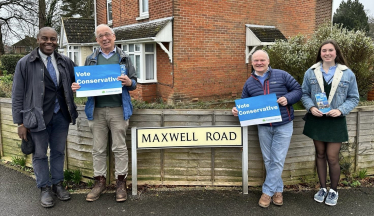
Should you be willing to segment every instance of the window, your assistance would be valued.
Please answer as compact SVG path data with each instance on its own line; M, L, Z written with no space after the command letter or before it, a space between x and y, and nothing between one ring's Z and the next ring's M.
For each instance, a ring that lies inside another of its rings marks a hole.
M68 57L77 65L79 65L79 47L77 46L68 46Z
M149 16L148 7L148 0L139 0L140 18L141 17L147 17Z
M122 47L125 52L128 53L131 60L135 68L139 84L140 83L144 83L157 82L156 71L156 52L155 43L145 43L141 44L123 44Z
M112 0L107 0L107 20L109 25L113 24L112 23Z

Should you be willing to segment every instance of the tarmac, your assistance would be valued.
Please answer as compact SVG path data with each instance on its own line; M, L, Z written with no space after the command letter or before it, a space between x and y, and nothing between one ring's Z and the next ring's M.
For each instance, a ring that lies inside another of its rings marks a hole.
M374 188L362 188L340 189L338 203L335 207L328 206L323 203L318 203L313 200L313 196L317 191L316 189L299 191L288 190L283 192L284 200L284 205L280 207L272 204L267 208L262 208L258 206L258 200L261 195L261 190L257 188L249 188L249 195L243 195L240 187L184 187L155 189L142 192L136 197L131 195L131 191L128 191L128 198L127 202L117 203L114 198L115 194L111 192L103 194L99 199L93 202L89 202L85 201L86 192L82 193L73 192L69 201L60 201L55 196L55 206L52 208L43 208L40 204L40 191L36 186L35 180L29 176L8 167L0 163L0 216L26 215L45 216L62 215L66 216L103 215L171 215L175 216L182 215L191 216L200 215L205 216L230 215L269 215L284 216L303 215L301 216L316 215L322 216L349 215L370 216L374 215Z

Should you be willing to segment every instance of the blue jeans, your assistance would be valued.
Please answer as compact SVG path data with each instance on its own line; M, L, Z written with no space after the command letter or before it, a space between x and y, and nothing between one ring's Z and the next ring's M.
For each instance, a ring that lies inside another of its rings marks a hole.
M57 184L64 179L63 171L64 165L65 149L69 125L69 121L64 118L61 112L56 113L58 114L54 114L51 120L47 125L45 130L31 133L32 138L35 144L35 151L33 155L32 160L34 172L36 176L37 187L39 188L47 186L51 186L51 184ZM50 161L48 165L48 158L47 154L48 144L50 149Z
M293 123L292 121L286 124L274 127L258 125L258 132L260 144L261 149L266 170L266 178L264 183L262 187L262 192L272 197L275 192L283 192L283 182L281 177L284 165L285 160L288 150L293 131Z

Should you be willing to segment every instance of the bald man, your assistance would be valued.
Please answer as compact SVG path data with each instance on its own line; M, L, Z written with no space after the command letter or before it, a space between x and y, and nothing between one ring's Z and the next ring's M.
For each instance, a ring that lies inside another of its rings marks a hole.
M285 160L293 131L293 121L294 117L292 105L300 100L302 95L301 87L297 81L289 74L283 70L273 69L269 66L270 62L268 54L263 50L258 50L252 54L252 65L254 70L244 85L241 98L245 98L274 93L276 94L281 114L282 121L274 123L258 125L258 133L260 145L266 170L266 178L262 188L263 193L259 201L259 206L266 208L272 203L279 206L283 205L283 182L281 177ZM235 106L232 110L233 116L238 116L238 111Z
M36 178L37 187L41 189L41 205L46 208L54 206L53 193L61 200L70 200L70 194L65 189L62 184L64 177L63 172L66 141L70 122L74 124L78 114L75 107L71 84L75 81L74 74L74 62L67 57L60 54L56 51L57 47L57 32L52 28L48 27L44 27L37 33L37 42L39 46L30 53L18 61L14 76L12 91L12 102L13 122L18 125L18 134L21 139L27 140L27 134L29 132L35 144L35 151L33 152L32 161L34 171ZM48 146L50 149L50 155L48 159L47 152Z

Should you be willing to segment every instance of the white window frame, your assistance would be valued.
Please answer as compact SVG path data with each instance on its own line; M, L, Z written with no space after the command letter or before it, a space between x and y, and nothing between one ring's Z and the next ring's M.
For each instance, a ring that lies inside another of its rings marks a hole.
M113 19L113 9L112 0L107 0L107 6L106 4L107 8L107 19L108 25L112 25ZM111 11L109 11L109 3L111 7ZM110 14L112 15L112 19L110 19Z
M140 20L149 18L149 0L139 0L139 17L136 18L136 20ZM145 11L143 11L144 8L143 1L147 1L147 10Z
M145 44L151 44L149 43L134 43L136 44L130 43L132 44L121 44L122 48L124 49L126 54L130 55L134 55L134 61L132 61L133 66L134 65L136 71L137 64L136 60L136 56L140 56L140 60L139 64L140 68L139 70L139 74L137 78L138 83L156 83L157 81L157 72L156 43L150 43L153 44L153 52L145 52ZM146 80L146 66L145 55L147 54L153 54L154 56L154 64L153 66L154 70L153 72L154 78L150 80ZM130 52L129 45L133 44L134 46L134 51ZM140 50L136 51L136 46L139 46Z
M80 46L68 45L67 48L67 55L78 67L80 64L80 55L81 49L80 49L81 47ZM74 58L74 53L77 53L77 58L75 62L73 57L72 59L73 56Z

